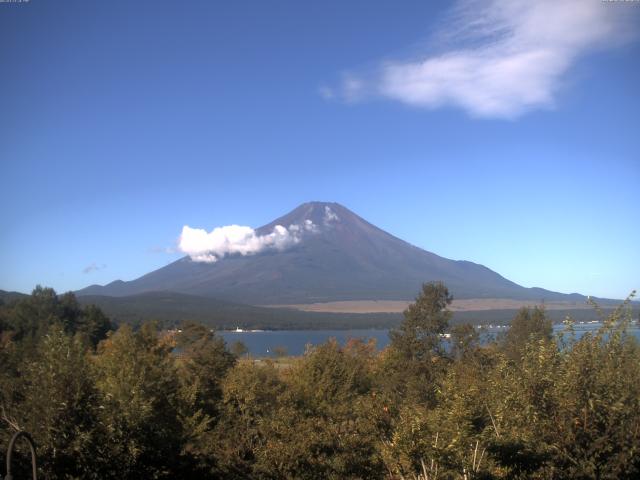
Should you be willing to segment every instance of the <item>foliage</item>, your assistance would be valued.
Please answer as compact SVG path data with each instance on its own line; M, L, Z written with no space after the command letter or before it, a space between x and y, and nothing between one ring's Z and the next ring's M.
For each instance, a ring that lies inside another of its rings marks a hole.
M510 331L496 343L480 344L478 330L466 324L448 328L450 295L443 284L426 284L385 350L377 352L374 344L355 339L342 346L333 341L308 349L303 357L284 357L274 361L243 356L247 350L234 346L235 356L209 327L185 322L179 330L167 331L150 322L135 330L126 325L109 332L111 322L97 307L79 306L73 294L58 296L51 289L37 288L31 297L16 299L0 307L0 449L16 429L28 429L38 446L42 479L95 478L356 479L631 479L640 477L640 345L627 330L633 319L629 300L605 318L599 331L578 336L570 323L559 338L552 338L550 321L542 307L518 311ZM442 333L451 333L448 349L443 346ZM25 457L17 456L18 472Z
M404 311L404 320L399 328L390 332L391 346L404 357L411 360L424 360L429 358L433 352L440 353L440 335L446 331L452 313L446 309L453 300L444 284L437 282L424 284L421 293L411 305Z
M94 305L83 307L79 304L74 294L70 292L58 296L52 288L45 288L38 285L33 291L31 295L17 300L0 309L0 334L10 332L14 341L20 341L23 346L34 346L38 339L45 335L48 329L55 324L62 327L65 332L72 335L78 333L82 335L95 347L113 327L110 321L99 308Z
M182 451L184 460L197 470L210 471L213 467L209 442L212 430L221 417L220 410L223 393L222 382L227 373L235 365L236 357L226 349L223 340L206 327L192 322L185 322L175 339L178 354L174 361L179 388L177 393L178 411L183 439Z
M388 396L391 403L398 405L404 401L419 403L425 402L431 404L435 401L439 380L445 367L444 359L445 355L441 337L447 329L451 314L447 307L453 300L444 284L436 282L424 284L421 292L414 303L405 310L403 322L398 329L390 331L390 347L383 355L378 378L384 393Z
M223 402L221 408L220 420L216 426L210 439L210 448L217 461L218 469L224 478L250 478L256 475L257 459L267 448L269 419L277 415L280 407L280 398L287 386L271 362L254 365L252 361L244 361L237 364L224 379L223 388Z
M527 344L531 342L535 342L539 340L552 340L552 323L547 317L544 308L536 306L532 309L528 307L521 308L513 320L503 342L502 347L507 357L515 361L519 360L523 354Z
M94 358L95 382L101 397L100 408L100 420L106 431L105 441L109 448L109 456L119 459L108 473L115 478L130 476L149 478L162 478L171 475L171 465L179 462L181 431L178 413L179 409L178 396L179 385L174 362L171 356L172 346L158 337L151 325L138 332L133 332L129 326L123 326L112 336L100 344L98 355Z
M327 343L312 349L282 375L287 388L279 398L277 414L270 417L265 424L266 448L257 451L257 472L266 478L344 479L354 478L374 478L382 472L382 464L375 449L376 437L376 427L371 421L371 377L369 373L370 361L374 351L373 345L354 341L341 348L334 339Z
M45 336L40 338L34 354L22 363L19 376L10 383L4 379L2 390L9 388L13 395L4 397L3 408L6 422L12 426L30 432L36 440L39 450L40 466L43 472L56 472L60 479L66 476L91 478L92 472L86 468L92 461L93 450L100 442L100 428L97 418L97 394L88 369L86 345L78 338L66 335L62 325L53 325ZM5 446L11 431L3 430L2 442Z

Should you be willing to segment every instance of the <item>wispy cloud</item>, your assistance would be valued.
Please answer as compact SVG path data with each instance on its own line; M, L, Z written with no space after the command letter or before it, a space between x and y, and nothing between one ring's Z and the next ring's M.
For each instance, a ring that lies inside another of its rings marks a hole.
M317 231L317 226L307 219L303 224L291 225L287 228L277 224L271 233L260 235L253 228L246 226L232 225L214 228L211 232L201 229L195 229L185 225L178 242L178 250L189 255L192 260L197 262L212 263L230 254L252 255L268 249L283 250L300 242L304 233L313 233Z
M361 100L370 97L383 97L417 107L432 109L448 106L459 107L475 117L514 118L534 109L553 107L558 92L568 71L579 58L592 51L619 45L632 38L637 11L619 3L596 0L482 0L465 0L459 2L448 15L426 50L410 59L385 61L370 71L345 75L340 89L341 97L347 101Z
M106 264L97 264L94 262L87 266L82 270L82 273L87 274L89 274L103 269L106 268Z

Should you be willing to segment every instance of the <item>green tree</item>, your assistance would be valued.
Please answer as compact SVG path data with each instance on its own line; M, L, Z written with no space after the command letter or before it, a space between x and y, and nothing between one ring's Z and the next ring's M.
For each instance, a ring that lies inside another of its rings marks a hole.
M399 328L390 332L390 346L382 355L377 377L378 386L388 398L388 403L398 409L402 402L426 402L433 405L437 390L437 383L446 366L445 352L442 346L442 334L446 331L451 314L447 307L453 300L446 286L439 282L423 284L420 296L404 311L404 319Z
M480 337L478 332L474 326L469 324L463 324L452 327L450 331L451 337L451 352L454 358L461 360L474 353L478 349Z
M105 338L108 331L112 330L112 324L106 316L97 306L91 305L83 308L79 303L75 295L71 292L58 296L52 288L45 288L38 285L33 291L31 295L3 308L1 314L4 331L11 331L14 340L22 343L23 348L33 348L37 343L39 338L45 335L51 325L56 324L61 326L65 332L72 335L79 332L95 347L99 341Z
M90 344L95 348L100 341L106 338L108 333L113 329L113 325L108 317L103 312L100 308L94 305L88 305L84 307L81 315L77 329L77 331L86 336Z
M504 338L502 346L505 353L510 360L519 360L525 351L526 345L530 342L536 342L542 339L548 341L552 340L553 328L551 320L547 318L546 313L543 307L536 306L532 309L528 307L522 307L512 321L509 329Z
M632 321L630 305L628 301L606 318L602 328L593 335L587 334L562 351L562 369L558 378L554 379L553 388L557 406L546 428L541 429L540 435L553 454L550 467L557 475L569 478L631 479L640 477L640 346L635 338L625 331Z
M101 472L104 478L166 478L180 470L183 436L179 414L179 384L171 351L174 345L158 336L153 325L147 325L137 333L126 325L121 327L111 336L100 344L94 361L97 389L101 395L100 410L100 420L106 431L105 445L107 449L105 455L109 462L109 470Z
M440 335L446 331L452 313L447 308L453 300L446 286L439 282L423 284L421 293L414 302L404 311L404 319L399 328L390 332L391 346L405 357L412 360L426 360L434 353L441 353Z
M223 401L220 418L209 438L208 446L211 454L215 457L218 471L223 478L259 478L255 468L258 456L269 453L268 443L274 440L267 427L279 410L282 395L286 392L286 385L271 361L262 362L258 364L244 360L230 370L223 382Z
M17 301L7 313L7 323L10 330L12 330L15 341L20 341L31 346L35 346L39 337L43 336L49 326L57 322L64 324L59 318L58 298L55 291L50 288L44 288L38 284L29 297Z
M23 359L20 370L22 374L14 379L13 384L1 386L12 388L14 394L4 406L5 419L11 422L13 428L20 428L31 433L37 445L41 474L46 478L58 479L67 478L97 478L94 467L94 456L101 443L100 429L97 418L98 396L87 363L87 347L78 337L72 337L65 333L62 325L54 324L38 342L35 354L30 359ZM2 442L5 446L11 431L6 431Z
M222 401L222 383L228 371L234 366L236 359L234 355L226 350L224 340L213 333L208 327L192 322L186 322L181 326L181 330L176 337L176 345L179 352L177 363L177 372L180 388L180 417L185 435L185 451L194 463L194 467L202 471L207 471L212 469L211 431L219 420Z
M506 476L513 478L608 478L637 478L640 468L638 445L640 441L640 348L636 339L625 332L631 318L629 309L625 319L618 309L604 323L603 327L594 334L587 333L578 339L568 331L569 341L559 345L540 335L536 341L528 340L517 362L506 359L495 367L492 383L496 391L490 402L500 436L489 449L492 457Z
M297 479L342 479L379 478L382 474L382 462L376 448L378 438L372 403L370 365L372 350L360 347L353 343L343 349L333 340L312 349L284 374L287 388L281 396L277 411L264 424L266 444L256 452L256 471L259 477Z
M176 346L180 350L179 365L179 372L182 384L186 386L195 387L196 395L194 407L201 410L209 416L215 416L217 412L217 407L222 397L221 383L228 370L235 364L236 358L226 348L224 340L220 337L215 335L208 327L192 322L182 324L181 332L176 336Z

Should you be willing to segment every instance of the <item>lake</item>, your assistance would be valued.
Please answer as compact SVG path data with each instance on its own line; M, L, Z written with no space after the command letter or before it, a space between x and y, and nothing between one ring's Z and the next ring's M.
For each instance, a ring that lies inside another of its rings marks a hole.
M226 342L229 346L237 341L243 342L251 355L256 357L275 356L274 350L279 347L283 347L289 355L303 355L306 345L319 345L334 337L342 346L347 341L354 338L375 339L378 350L385 348L389 344L388 329L355 329L353 330L309 330L247 331L240 332L230 331L223 331L217 332ZM589 331L594 331L601 327L601 323L574 324L574 328L577 338ZM484 334L487 340L507 331L506 327L487 328ZM640 327L635 325L628 330L640 341ZM563 330L564 324L554 325L554 334Z

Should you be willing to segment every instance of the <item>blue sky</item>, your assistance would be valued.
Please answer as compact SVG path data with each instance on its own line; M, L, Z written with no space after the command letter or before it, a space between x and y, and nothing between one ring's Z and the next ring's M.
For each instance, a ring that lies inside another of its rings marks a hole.
M0 5L0 167L0 289L28 292L38 283L63 291L119 279L130 280L181 257L176 244L183 226L208 229L233 224L259 227L308 200L336 201L398 237L442 256L481 263L522 285L619 298L640 287L640 136L637 132L640 118L640 2L569 1L565 2L404 2L390 1L260 2L32 1Z

